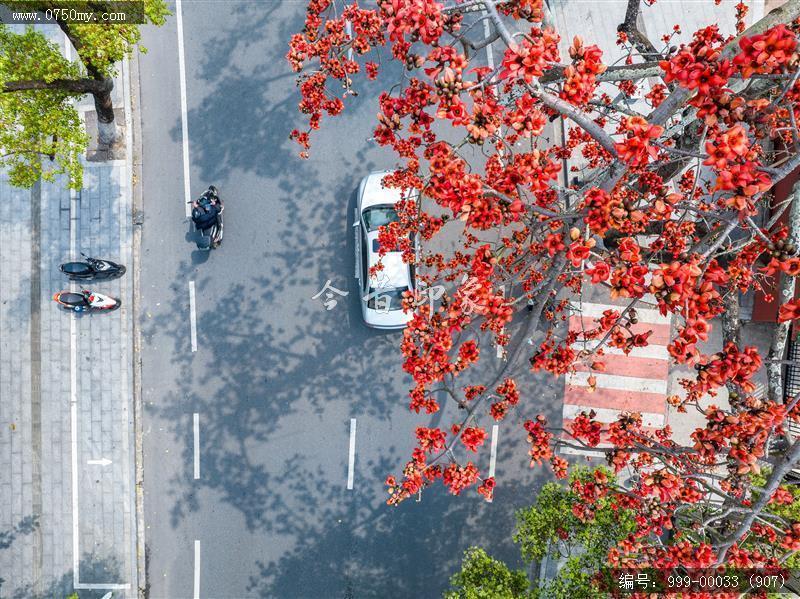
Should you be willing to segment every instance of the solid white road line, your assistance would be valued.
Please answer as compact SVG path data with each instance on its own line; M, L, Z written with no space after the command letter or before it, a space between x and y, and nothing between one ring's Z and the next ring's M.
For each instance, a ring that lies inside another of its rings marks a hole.
M79 585L79 572L80 554L79 531L78 471L77 410L77 370L76 365L77 339L76 314L70 315L70 400L71 454L72 511L73 568L73 586Z
M197 352L197 334L196 311L196 301L195 282L190 280L189 285L190 313L190 324L191 346L191 352Z
M599 373L581 372L577 372L566 376L566 383L578 386L589 386L588 380L589 376L594 376L596 380L596 387L598 388L659 394L667 394L667 380L624 376Z
M200 595L200 540L194 540L194 576L193 599L199 599Z
M574 420L581 412L593 410L596 414L594 421L608 424L617 421L621 410L602 408L587 406L581 406L570 404L564 404L562 413L565 420ZM665 415L656 413L641 412L642 422L642 426L649 428L662 428L665 424Z
M355 456L356 434L356 419L351 417L350 424L349 455L348 460L348 466L347 487L348 491L353 489L354 477L354 464Z
M196 480L200 478L200 445L199 434L200 436L199 427L199 413L193 413L193 437L194 459L194 479Z
M184 45L184 40L182 18L182 0L176 0L176 15L178 46L179 78L181 113L182 143L183 151L184 200L186 218L191 216L191 207L189 203L191 199L190 187L189 148L188 118Z
M80 554L79 531L78 467L77 414L77 316L74 312L70 315L70 415L71 437L71 459L72 505L73 559L73 586L79 585L79 572ZM75 190L70 190L70 211L69 230L70 236L70 253L71 259L75 260L77 245L77 196ZM75 284L71 283L70 288L74 288Z

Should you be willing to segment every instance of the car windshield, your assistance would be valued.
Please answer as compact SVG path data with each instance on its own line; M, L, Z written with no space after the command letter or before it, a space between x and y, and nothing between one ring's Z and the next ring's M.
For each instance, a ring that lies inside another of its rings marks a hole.
M408 287L396 288L378 288L370 287L368 297L368 307L380 312L387 311L394 311L402 309L402 305L403 293L408 291Z
M398 216L394 208L387 206L378 206L367 209L363 214L366 225L368 231L375 231L380 227L396 221L398 220Z

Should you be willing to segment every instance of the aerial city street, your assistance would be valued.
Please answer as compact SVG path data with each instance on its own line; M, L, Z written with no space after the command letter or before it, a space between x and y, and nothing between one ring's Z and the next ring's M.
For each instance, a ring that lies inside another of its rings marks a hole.
M708 597L800 593L800 301L794 278L800 275L800 0L369 0L0 0L0 532L0 597L86 599L585 598L632 595Z

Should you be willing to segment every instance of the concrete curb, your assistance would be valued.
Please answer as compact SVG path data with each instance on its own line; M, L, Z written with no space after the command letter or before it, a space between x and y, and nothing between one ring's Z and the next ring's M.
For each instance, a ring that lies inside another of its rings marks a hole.
M133 393L134 415L135 457L136 558L137 578L138 582L137 595L140 599L148 597L147 569L143 499L143 456L141 370L141 333L139 325L140 281L140 267L143 203L141 179L142 159L142 135L140 107L141 101L139 54L137 49L129 60L130 70L129 88L132 123L132 169L131 173L133 198L133 256L132 271L133 283L132 306L133 330Z

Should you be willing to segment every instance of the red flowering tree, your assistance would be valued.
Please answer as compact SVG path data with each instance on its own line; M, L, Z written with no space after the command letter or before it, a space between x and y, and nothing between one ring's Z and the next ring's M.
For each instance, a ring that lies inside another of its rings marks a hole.
M396 504L440 479L454 495L472 487L489 499L494 485L470 458L485 447L487 423L503 419L523 398L516 381L529 367L562 375L581 365L602 372L604 345L626 352L648 345L649 332L633 333L637 304L649 293L678 326L667 348L674 362L693 366L697 375L682 381L686 397L669 399L681 410L701 409L707 423L692 434L693 445L678 445L669 428L647 429L638 413L623 414L611 425L598 422L592 412L580 414L566 428L540 417L525 424L532 464L548 461L558 477L565 477L569 464L557 454L560 445L602 450L615 473L628 468L639 474L626 486L611 478L580 484L573 513L590 519L599 500L636 513L636 531L609 553L610 563L643 566L777 565L800 546L800 523L764 509L785 495L785 477L800 460L800 444L788 432L788 421L800 419L797 397L785 405L779 375L790 321L800 317L800 304L794 302L794 279L800 272L800 199L770 207L770 189L799 167L798 135L800 0L791 0L745 30L745 5L736 5L738 37L725 37L713 23L695 33L688 44L658 48L635 27L640 0L631 0L617 40L628 56L621 64L605 65L599 48L576 37L564 57L543 0L378 0L376 8L335 7L330 0L309 0L304 31L293 36L287 58L299 75L300 111L308 116L308 129L291 133L307 158L312 131L342 111L360 76L381 78L378 55L387 51L407 69L400 86L388 80L380 97L374 140L395 150L399 166L383 183L425 200L403 202L399 221L381 230L381 247L400 247L409 261L416 259L407 239L413 233L424 248L418 264L422 286L448 282L448 291L434 307L418 295L404 301L414 315L403 335L404 370L413 378L409 409L434 413L440 408L435 393L443 389L463 410L463 418L448 429L418 427L416 449L400 475L388 477L389 504ZM762 293L774 280L783 301L769 357L741 344L738 315L738 294L750 290ZM586 285L601 285L628 304L595 319L593 327L579 332L558 329ZM493 345L505 346L507 359L498 376L479 385L464 385L462 375ZM459 251L444 256L431 250L428 242L458 220L463 230ZM646 95L646 109L633 109L602 91L613 85L626 98L647 78L659 78ZM723 351L708 355L698 347L713 325L724 328ZM768 361L770 388L766 399L754 396L753 376ZM549 122L568 121L566 140L545 143L542 135ZM727 387L730 406L700 408L699 400ZM541 339L539 345L511 344L507 330L514 318L521 328L518 339ZM559 183L564 160L576 165L579 183ZM483 48L492 44L502 57L497 66L486 65ZM482 146L479 160L465 157L464 146ZM768 457L767 446L780 438L785 450ZM759 485L753 479L767 461L771 472ZM488 230L497 231L498 243L480 241ZM761 227L754 217L766 213L769 221ZM669 543L660 540L667 529L675 533ZM588 340L593 350L573 349Z

